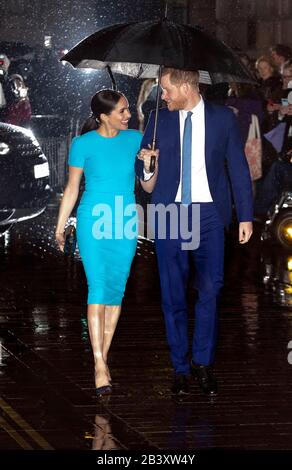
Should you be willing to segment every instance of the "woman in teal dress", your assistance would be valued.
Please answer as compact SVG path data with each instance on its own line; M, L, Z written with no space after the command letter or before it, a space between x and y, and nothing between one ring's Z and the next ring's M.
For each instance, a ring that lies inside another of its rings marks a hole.
M85 187L77 212L77 241L88 284L88 308L87 313L89 333L94 356L96 393L100 395L111 392L111 379L107 363L108 352L120 314L122 300L132 261L135 253L137 240L137 218L134 194L135 175L134 170L135 159L140 147L142 134L135 130L128 130L128 122L131 116L128 101L122 93L111 90L101 90L93 96L91 103L92 115L82 128L81 135L73 139L69 155L69 178L60 207L55 236L61 250L64 250L64 228L77 200L81 178L84 171Z

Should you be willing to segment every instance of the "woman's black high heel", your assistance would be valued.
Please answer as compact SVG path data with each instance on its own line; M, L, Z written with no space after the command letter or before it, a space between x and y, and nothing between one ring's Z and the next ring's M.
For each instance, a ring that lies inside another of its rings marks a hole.
M96 392L97 396L103 396L110 395L112 392L112 386L109 384L104 386L98 387L96 388Z
M109 380L109 383L105 385L100 387L96 387L96 392L97 396L101 396L110 395L112 392L112 386ZM96 375L94 371L94 383L95 381L95 375Z

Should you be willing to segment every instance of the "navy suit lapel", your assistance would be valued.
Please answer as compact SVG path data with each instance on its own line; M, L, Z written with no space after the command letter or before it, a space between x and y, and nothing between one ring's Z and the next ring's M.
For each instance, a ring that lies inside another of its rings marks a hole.
M207 174L208 176L208 171L211 166L211 156L212 148L214 140L214 136L215 128L212 124L212 107L209 103L205 102L205 159Z
M175 172L178 176L178 180L180 177L181 160L180 139L180 130L179 111L168 111L163 128L164 129L163 138L165 141L165 146L168 150L171 149L171 151L167 157L168 163L169 165L173 165Z
M173 131L175 146L175 156L176 156L175 160L176 170L178 174L178 179L180 179L181 160L181 156L180 131L180 126L179 111L174 111L170 113L173 114Z

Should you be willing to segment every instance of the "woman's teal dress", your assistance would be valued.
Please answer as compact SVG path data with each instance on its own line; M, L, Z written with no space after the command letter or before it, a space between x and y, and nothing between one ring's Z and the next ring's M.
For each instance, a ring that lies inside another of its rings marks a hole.
M142 137L141 133L135 130L127 130L121 131L114 137L104 137L94 130L74 138L71 145L69 156L69 166L83 168L85 177L85 190L82 196L77 212L77 241L88 284L88 304L121 305L131 265L136 249L138 225L134 191L135 176L134 169L135 159L140 147Z

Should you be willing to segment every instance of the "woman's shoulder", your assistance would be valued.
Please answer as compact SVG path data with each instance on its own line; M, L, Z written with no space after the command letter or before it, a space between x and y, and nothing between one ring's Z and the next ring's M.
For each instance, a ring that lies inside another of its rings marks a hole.
M93 139L94 135L94 131L90 131L80 135L76 135L78 136L73 137L72 142L75 145L80 146L84 144L85 144Z
M91 130L89 131L84 133L84 134L77 136L78 139L80 139L80 141L85 141L91 139L95 136L96 132L96 130Z

